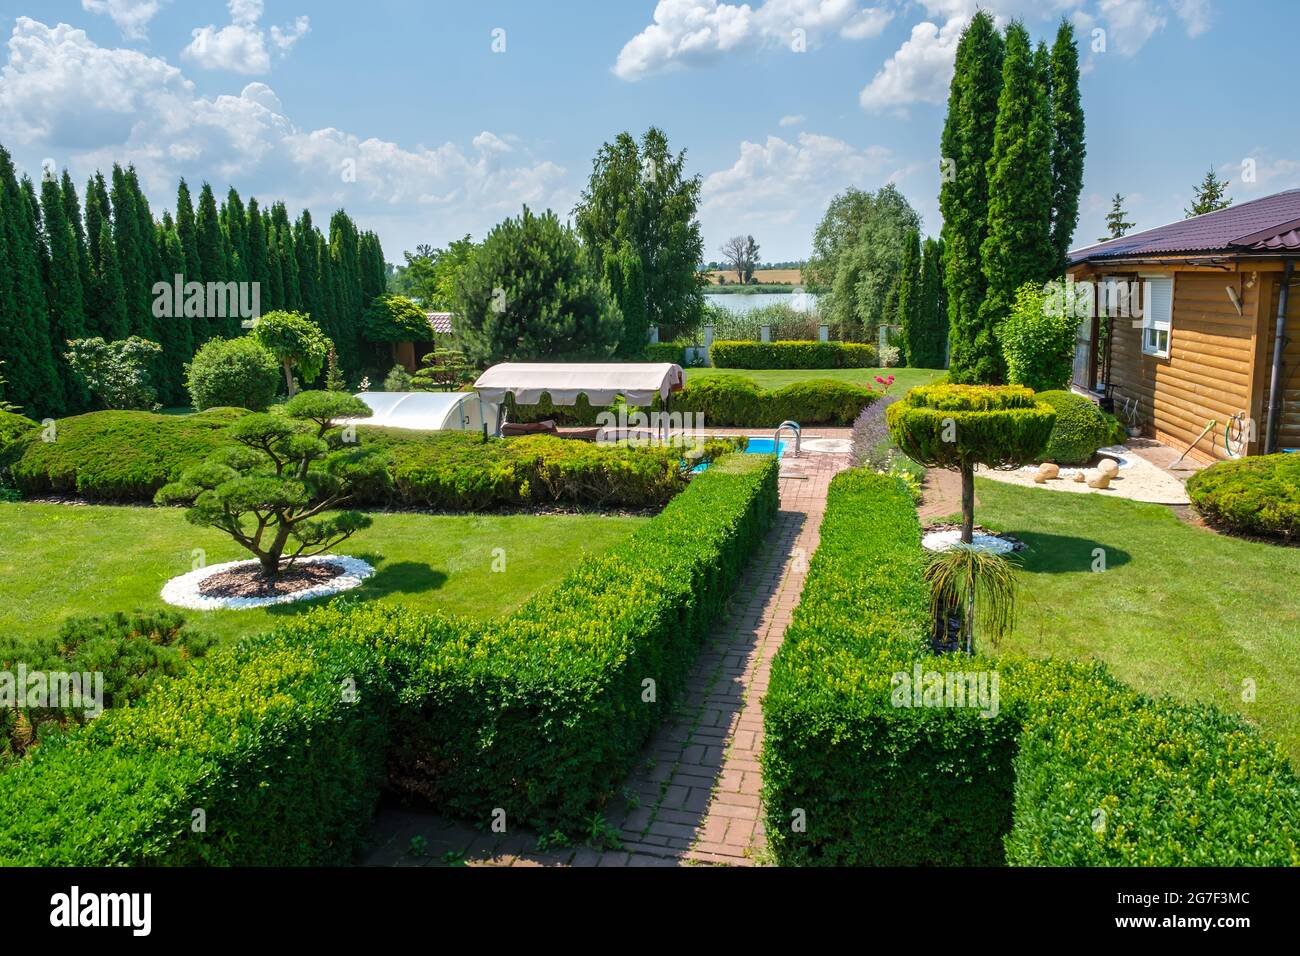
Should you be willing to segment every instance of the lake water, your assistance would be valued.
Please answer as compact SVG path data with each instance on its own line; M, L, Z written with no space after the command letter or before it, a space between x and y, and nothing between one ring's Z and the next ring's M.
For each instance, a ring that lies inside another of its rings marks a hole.
M763 293L712 294L706 293L704 297L706 301L720 306L734 312L742 314L764 307L776 304L786 304L801 312L813 312L816 307L817 296L809 293Z

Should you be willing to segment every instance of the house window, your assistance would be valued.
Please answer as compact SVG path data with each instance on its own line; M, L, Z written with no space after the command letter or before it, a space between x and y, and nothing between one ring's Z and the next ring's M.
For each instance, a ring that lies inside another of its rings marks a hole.
M1142 324L1142 347L1144 354L1160 357L1169 357L1169 351L1174 281L1172 276L1143 276L1143 283L1145 299Z

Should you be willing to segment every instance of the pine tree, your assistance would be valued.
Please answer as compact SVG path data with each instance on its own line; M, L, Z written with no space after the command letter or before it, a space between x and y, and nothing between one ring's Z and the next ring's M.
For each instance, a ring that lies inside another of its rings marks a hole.
M1079 216L1079 198L1082 188L1086 152L1084 116L1080 97L1078 51L1072 24L1062 19L1051 52L1051 108L1053 135L1052 152L1052 171L1053 189L1051 239L1056 258L1055 271L1062 274L1068 262L1068 253Z
M6 376L6 399L34 418L60 414L63 410L57 400L60 390L51 344L47 305L41 280L36 225L36 214L19 182L9 152L0 145L0 357Z
M944 277L950 327L952 381L963 382L991 380L1001 364L997 342L980 321L979 310L987 286L982 265L982 248L988 233L988 161L992 156L1003 70L1004 44L990 15L982 11L976 14L960 38L941 145L943 160L940 206L943 218Z
M996 326L1008 315L1017 289L1026 282L1046 282L1054 272L1056 258L1051 242L1052 181L1049 112L1045 83L1046 54L1037 56L1031 51L1029 34L1019 20L1008 25L993 156L989 162L989 206L988 235L981 249L987 292L979 311L980 334L987 337L987 347L971 381L993 384L1003 381L1004 366L996 338Z
M1124 197L1117 192L1113 197L1111 209L1106 218L1106 225L1110 235L1099 237L1098 242L1104 242L1124 236L1135 224L1127 219L1127 214L1123 207Z
M1192 205L1185 209L1185 217L1190 218L1227 208L1234 201L1227 196L1228 182L1218 177L1212 165L1202 182L1194 188L1194 199Z
M202 272L201 258L199 254L197 224L190 190L184 178L179 181L176 208L176 228L184 259L182 273L186 282L205 282Z
M897 288L897 323L902 331L903 364L914 365L913 356L920 356L924 351L924 345L922 341L923 329L921 325L921 243L919 231L913 230L906 236Z
M50 347L59 375L65 407L70 411L81 411L89 406L90 394L63 357L70 340L84 338L86 333L85 309L75 231L67 219L62 188L51 172L42 179L41 194L45 240L50 259L48 272L47 297L50 313Z

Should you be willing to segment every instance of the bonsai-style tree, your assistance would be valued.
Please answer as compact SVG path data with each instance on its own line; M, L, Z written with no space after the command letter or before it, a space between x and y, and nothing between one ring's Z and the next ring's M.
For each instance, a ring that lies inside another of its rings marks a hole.
M252 336L270 351L281 365L285 379L288 396L292 398L298 390L294 374L296 370L304 384L311 382L319 375L333 346L331 342L309 316L297 312L273 311L260 317L252 329Z
M339 426L339 419L368 417L371 413L367 404L345 393L309 390L289 399L281 413L258 413L244 416L228 429L234 444L185 472L179 480L162 488L155 497L158 505L189 503L186 519L193 524L223 530L258 559L265 579L271 582L297 559L321 554L372 523L370 518L357 512L335 510L347 502L359 482L387 481L383 457L350 441Z
M438 347L423 357L422 362L423 367L415 373L414 380L415 387L422 390L456 390L474 378L474 372L463 352L456 348Z
M1047 444L1057 415L1052 406L1038 401L1033 391L1023 386L991 386L942 384L915 388L886 410L892 440L904 453L922 465L960 471L962 482L962 542L969 545L973 539L974 513L974 468L977 463L992 467L1017 466L1034 461Z

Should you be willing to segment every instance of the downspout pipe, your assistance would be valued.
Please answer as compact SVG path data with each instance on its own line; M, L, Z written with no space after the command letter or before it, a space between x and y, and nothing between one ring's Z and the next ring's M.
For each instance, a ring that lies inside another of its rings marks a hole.
M1272 365L1267 424L1265 439L1265 454L1271 454L1276 450L1277 428L1280 419L1282 399L1281 376L1285 343L1285 333L1290 281L1293 274L1294 260L1287 258L1285 265L1279 297L1279 304L1276 318L1275 343Z

